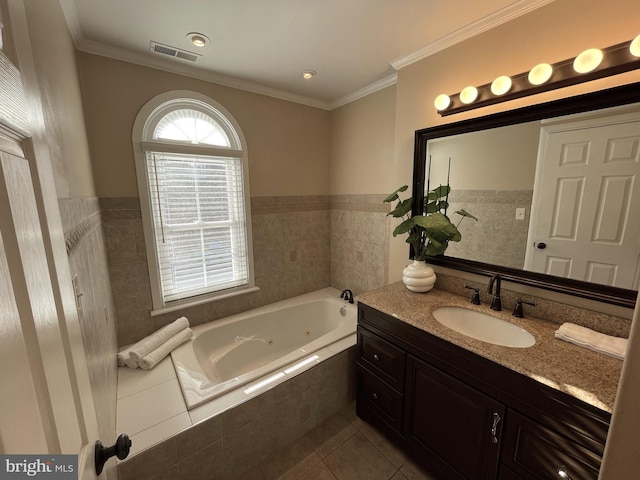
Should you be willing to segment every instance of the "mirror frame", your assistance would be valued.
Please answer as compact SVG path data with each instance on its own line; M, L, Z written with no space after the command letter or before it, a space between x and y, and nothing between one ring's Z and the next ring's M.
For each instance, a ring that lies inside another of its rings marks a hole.
M640 102L640 82L516 109L415 131L413 183L413 215L421 215L424 198L427 142L433 139L527 122L592 111L612 107ZM480 275L491 276L498 274L505 280L525 285L629 308L635 308L637 291L549 275L479 262L441 255L428 258L429 263Z

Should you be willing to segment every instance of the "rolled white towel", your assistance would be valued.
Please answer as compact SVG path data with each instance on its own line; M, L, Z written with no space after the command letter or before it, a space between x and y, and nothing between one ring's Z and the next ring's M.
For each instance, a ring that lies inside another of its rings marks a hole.
M130 346L122 349L116 354L117 362L118 367L128 367L134 369L138 368L138 364L135 360L130 357Z
M570 323L564 323L555 333L556 338L572 343L579 346L623 360L626 352L628 340L624 338L615 337L594 331L585 327Z
M130 357L128 357L125 361L125 366L131 368L131 369L135 369L139 366L137 362L135 361Z
M181 331L169 339L157 348L143 357L139 364L142 369L148 370L152 369L155 365L167 356L173 349L192 338L192 331L190 328L186 328Z
M118 367L121 367L126 366L126 362L129 358L129 347L125 347L116 354L117 362Z
M135 362L139 364L143 357L160 346L169 339L184 329L189 327L189 323L187 317L181 317L170 324L165 326L131 346L129 348L129 355Z

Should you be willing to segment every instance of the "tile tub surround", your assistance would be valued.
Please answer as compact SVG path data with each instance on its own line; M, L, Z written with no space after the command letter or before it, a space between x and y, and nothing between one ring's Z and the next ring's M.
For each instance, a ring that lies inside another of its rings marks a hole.
M517 319L506 311L492 312L487 304L477 306L470 304L468 298L437 289L425 294L410 292L400 281L377 290L358 296L358 301L395 317L402 321L549 386L573 396L607 412L612 411L623 361L585 349L554 338L558 323L547 320L530 318ZM524 328L536 338L535 346L521 349L499 346L479 341L456 332L438 323L430 313L439 306L458 306L490 314Z
M454 188L449 196L449 213L464 209L478 218L477 222L465 218L458 227L463 237L461 242L451 242L446 255L492 264L498 264L508 267L522 269L524 264L533 190L458 190ZM516 208L524 208L526 213L523 220L515 219ZM451 213L452 221L457 224L460 217Z
M153 317L149 313L152 307L145 243L139 202L138 198L101 198L100 202L117 322L118 345L123 346L134 342L183 315L196 325L330 286L340 290L349 288L356 294L383 286L387 282L390 233L386 214L391 206L382 202L385 195L335 195L321 196L253 197L251 201L255 279L260 291Z
M118 345L123 346L134 342L181 316L186 316L192 325L196 325L330 286L330 223L329 196L292 196L288 197L253 197L251 201L255 278L259 291L152 317L149 312L152 308L148 269L139 200L135 198L100 198L109 263L109 269L118 323Z
M140 374L145 378L131 387L131 382L122 382L119 391L119 428L125 428L124 423L154 422L167 416L161 427L157 427L155 434L164 434L159 429L174 429L166 439L118 463L119 480L156 480L161 478L182 479L233 479L271 457L281 448L300 437L336 412L352 404L355 398L355 369L356 347L352 346L265 392L217 415L204 419L190 419L181 396L171 361L168 357L155 369L148 372L128 371L123 369L121 374L129 377ZM145 410L143 415L136 415L126 404L135 406L136 402ZM135 449L136 440L142 441L141 435L151 435L148 431L143 430L132 437ZM152 403L144 399L148 395L155 399ZM158 397L160 390L164 396Z
M116 437L116 401L117 367L114 361L114 354L117 350L116 335L116 323L109 279L105 246L98 202L98 198L76 198L72 199L59 199L59 205L71 275L77 275L79 289L83 294L80 300L79 320L86 356L95 407L100 414L97 419L99 432L102 441L108 444ZM115 478L115 466L107 464L105 469L108 478Z
M391 210L391 205L382 203L386 195L366 195L335 195L331 197L331 285L338 290L349 288L356 294L382 287L388 280L388 266L389 244L391 234L386 214Z

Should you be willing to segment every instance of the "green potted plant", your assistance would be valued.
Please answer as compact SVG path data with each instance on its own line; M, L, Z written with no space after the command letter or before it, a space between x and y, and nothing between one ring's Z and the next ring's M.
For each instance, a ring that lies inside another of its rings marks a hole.
M384 199L383 203L389 203L397 201L395 208L387 214L403 220L393 231L393 236L407 234L406 242L412 246L413 254L413 263L403 270L403 280L408 289L418 292L425 292L432 289L436 279L433 269L426 264L427 257L443 254L447 248L450 241L459 242L462 236L457 227L464 218L468 217L477 221L477 218L464 210L458 210L454 213L461 216L460 221L455 226L447 215L449 206L448 199L451 189L448 184L429 191L424 200L422 215L412 215L413 198L401 199L398 194L408 189L407 185L402 186Z

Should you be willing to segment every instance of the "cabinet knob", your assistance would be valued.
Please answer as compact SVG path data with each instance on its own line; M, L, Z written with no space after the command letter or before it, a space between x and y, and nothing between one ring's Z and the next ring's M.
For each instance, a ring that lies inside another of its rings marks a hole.
M568 473L566 471L564 467L562 467L557 470L557 471L559 478L563 479L564 480L572 480Z
M377 393L373 393L372 396L373 399L377 401L378 400L378 396Z
M375 362L379 361L380 358L379 357L377 354L373 354L373 357L374 361L377 361Z

